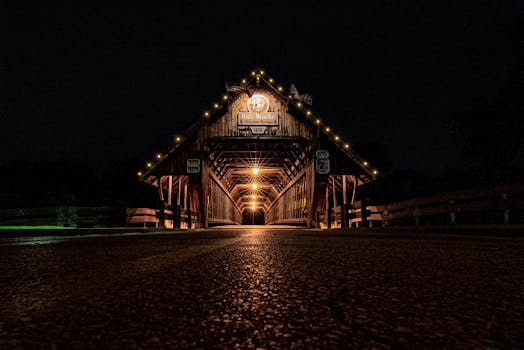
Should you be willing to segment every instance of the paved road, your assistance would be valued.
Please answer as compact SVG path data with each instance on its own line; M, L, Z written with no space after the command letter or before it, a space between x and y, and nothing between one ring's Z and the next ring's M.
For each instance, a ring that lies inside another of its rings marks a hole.
M189 233L168 233L63 238L0 239L0 348L91 349L128 349L139 348L210 349L254 348L277 349L335 349L350 348L405 349L524 348L524 304L523 299L524 239L518 236L506 237L370 233L364 234L303 230L255 229L201 231Z

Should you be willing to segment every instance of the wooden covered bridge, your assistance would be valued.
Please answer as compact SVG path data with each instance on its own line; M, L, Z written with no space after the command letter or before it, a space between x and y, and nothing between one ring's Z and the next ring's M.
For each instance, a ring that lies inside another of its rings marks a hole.
M309 101L294 90L287 91L262 69L256 69L238 83L228 87L226 92L183 136L177 137L167 154L158 154L138 174L141 180L158 188L160 208L156 208L153 216L162 227L206 227L228 224L290 224L308 227L331 227L332 208L338 208L341 226L348 226L347 209L355 198L355 191L358 186L372 180L376 172L353 152L349 144L345 142L326 125L310 107ZM128 222L139 222L148 214L136 211L129 213Z

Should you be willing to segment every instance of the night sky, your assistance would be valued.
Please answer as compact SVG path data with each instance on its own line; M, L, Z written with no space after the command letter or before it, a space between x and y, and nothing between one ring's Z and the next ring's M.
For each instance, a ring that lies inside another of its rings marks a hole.
M342 8L337 2L317 1L263 1L251 2L156 1L133 5L80 6L75 1L59 7L19 3L4 6L9 38L3 46L0 67L2 79L0 162L66 159L85 162L100 170L115 161L133 158L148 160L156 153L169 149L174 135L184 132L225 90L225 81L237 82L256 67L262 67L287 88L293 83L299 92L313 95L313 110L349 143L378 143L388 154L392 169L409 167L428 173L437 173L462 165L462 138L448 127L449 118L491 101L497 101L519 72L518 2L500 1L376 1L354 2Z

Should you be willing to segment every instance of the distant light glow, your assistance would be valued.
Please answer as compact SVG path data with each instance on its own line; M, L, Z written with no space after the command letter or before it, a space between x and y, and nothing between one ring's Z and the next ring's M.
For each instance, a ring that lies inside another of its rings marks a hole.
M298 107L301 107L303 105L299 102L297 103Z
M140 171L138 171L137 174L138 176L142 176L142 172Z
M160 153L156 155L157 160L158 159L161 159L162 157L162 156Z
M208 117L210 115L209 112L206 111L204 114L205 117Z
M251 75L255 76L257 74L255 73L257 72L253 71L252 70Z
M224 100L227 100L228 98L227 94L226 96L225 94L223 97Z
M254 189L257 189L258 188L258 184L254 183L252 185L251 183L251 187Z
M367 166L368 164L367 160L366 162L365 160L363 163L364 166Z
M350 146L349 144L345 144L344 146L347 150Z
M177 136L176 139L177 142L180 142L181 140L181 138Z
M253 201L252 203L251 201L252 206L255 206L256 204L257 203Z
M311 115L311 111L307 111L306 113L309 117Z
M256 195L253 194L251 197L252 199L256 199Z
M270 83L273 83L274 81L271 77L269 80Z
M254 175L257 175L259 173L260 169L257 167L255 167L251 169Z
M373 174L376 175L378 174L378 171L377 170L373 170Z
M278 89L279 91L283 91L283 87L281 86L279 86Z
M328 127L324 130L326 130L326 132L330 132L332 130Z
M265 72L262 70L260 72L261 75L264 75Z
M149 168L152 167L152 163L150 162L149 162L145 165Z
M321 122L320 118L319 120L318 118L316 121L316 124L320 124Z
M242 79L242 83L244 84L248 82L247 81L246 79Z
M218 108L220 106L216 103L212 106L214 106L214 108Z
M339 136L335 136L334 140L335 139L337 141L341 138Z

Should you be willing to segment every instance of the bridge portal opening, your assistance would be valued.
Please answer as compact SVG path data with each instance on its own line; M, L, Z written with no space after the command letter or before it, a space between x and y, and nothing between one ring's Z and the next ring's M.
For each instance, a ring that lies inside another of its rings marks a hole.
M262 136L254 139L245 137L225 138L209 138L206 143L209 153L207 164L209 171L208 179L210 191L208 193L210 203L216 203L207 214L208 223L213 225L224 221L226 215L230 215L231 210L226 209L237 210L241 217L241 224L287 224L306 225L307 217L307 203L306 199L307 187L305 170L310 161L310 150L311 146L308 140L302 138L286 137L266 137ZM217 205L225 208L228 213L219 209Z

